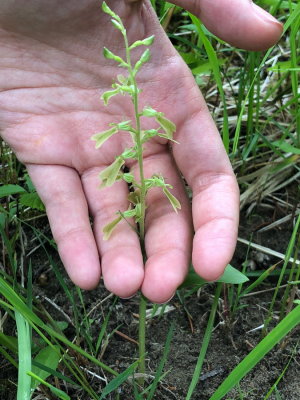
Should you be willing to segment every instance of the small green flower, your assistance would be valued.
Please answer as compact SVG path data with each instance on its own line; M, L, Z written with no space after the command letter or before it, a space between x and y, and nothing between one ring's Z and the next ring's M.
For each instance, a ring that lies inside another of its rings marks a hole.
M149 46L153 44L155 38L154 35L151 36L142 40L138 40L132 44L129 48L131 50L137 47L142 45L147 46Z
M181 210L181 205L178 199L165 187L164 189L163 187L163 191L166 196L170 202L173 208L176 213L178 212L177 209Z
M108 240L113 232L115 228L122 219L123 218L120 214L118 217L106 225L104 226L103 231L103 238L104 240Z
M115 126L103 132L102 132L94 134L91 138L91 140L97 141L96 142L95 148L97 149L101 147L103 143L107 140L113 135L118 132L118 128Z
M122 174L120 170L125 163L124 159L122 157L118 156L114 162L109 166L106 168L99 174L99 178L100 178L102 182L101 187L107 187L113 185L116 181L120 179Z

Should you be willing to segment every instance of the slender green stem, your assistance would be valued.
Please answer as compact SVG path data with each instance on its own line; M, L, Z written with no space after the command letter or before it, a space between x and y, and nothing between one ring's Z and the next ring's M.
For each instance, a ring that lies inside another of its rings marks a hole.
M141 129L141 124L139 111L138 90L137 84L133 70L131 59L130 51L127 37L124 36L125 45L126 49L126 56L127 62L129 66L129 71L131 83L134 88L134 94L132 98L134 107L134 111L136 124L136 142L138 162L140 177L140 186L141 190L140 194L141 212L141 216L139 224L140 242L141 240L142 250L144 251L145 222L145 215L146 205L145 201L146 195L146 190L144 173L143 158L142 136Z
M135 142L137 149L138 162L140 178L140 193L141 215L139 223L139 229L140 241L144 258L145 261L146 255L144 246L145 230L145 221L146 199L146 191L143 160L143 155L142 136L138 97L138 89L131 61L130 51L127 37L124 34L124 38L126 50L126 57L129 68L130 79L134 89L134 94L132 98L133 101L136 126ZM145 374L145 353L146 349L145 345L146 329L146 310L147 300L141 293L140 297L139 312L139 363L138 370L140 374ZM139 385L144 386L144 377L142 376L139 380Z
M146 310L147 300L141 293L140 297L139 312L139 366L139 372L143 374L145 373L145 347L146 325ZM142 377L139 382L143 387L144 379L144 378Z

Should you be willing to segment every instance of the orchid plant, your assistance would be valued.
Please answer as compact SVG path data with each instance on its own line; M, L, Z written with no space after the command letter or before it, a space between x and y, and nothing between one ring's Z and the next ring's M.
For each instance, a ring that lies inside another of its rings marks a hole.
M96 143L95 147L98 149L108 140L114 135L124 132L129 132L132 139L132 147L125 149L121 154L117 156L113 163L106 168L100 173L101 187L105 187L113 185L118 180L123 179L129 186L130 193L128 197L129 207L125 212L117 211L117 217L104 227L103 231L105 240L109 239L110 236L117 225L122 219L134 218L138 227L137 232L143 245L145 232L145 223L146 201L147 194L153 187L159 187L169 200L175 211L181 208L180 203L170 191L173 187L164 180L163 176L156 175L146 178L144 174L143 157L144 144L156 136L174 141L173 136L176 129L175 124L165 117L164 113L156 110L150 106L146 106L141 110L139 107L139 95L141 91L138 86L137 81L137 75L143 65L149 61L150 57L150 49L147 47L137 62L133 65L131 52L138 47L142 46L151 46L154 40L154 36L148 37L142 40L138 40L131 44L129 44L126 30L120 17L111 10L104 1L102 7L103 11L111 17L111 21L114 26L123 36L126 54L126 59L123 58L104 47L103 54L106 59L113 60L122 68L126 70L127 74L119 74L116 79L112 84L112 89L102 94L101 98L106 106L107 106L111 98L118 95L126 95L131 97L134 111L135 121L127 120L119 123L111 122L107 130L95 134L91 137ZM128 159L137 161L139 172L139 180L130 172L124 172L124 168ZM143 130L141 117L151 118L155 120L157 124L157 128Z
M154 175L150 177L145 177L143 159L145 143L157 136L174 142L173 135L177 126L163 114L149 105L140 110L139 95L141 91L137 83L137 75L140 70L150 59L150 51L148 47L154 42L154 35L130 44L128 39L126 30L120 17L109 8L104 1L101 9L111 17L111 22L115 28L119 30L124 39L125 59L104 47L103 54L106 59L115 61L119 67L125 70L125 74L118 74L112 85L112 89L103 93L101 97L106 107L114 96L120 95L132 97L134 120L125 120L119 123L111 122L106 130L93 135L91 139L96 142L95 148L99 149L108 140L116 134L129 133L132 140L132 146L126 149L116 157L112 164L102 170L99 176L101 181L100 187L107 187L112 185L117 181L122 179L129 185L128 209L124 211L116 210L117 217L107 224L103 229L104 239L108 240L119 222L125 219L138 234L143 252L144 260L147 258L144 249L146 203L147 193L153 188L160 188L168 199L175 212L181 208L180 202L171 192L172 186L166 182L162 175ZM140 296L139 317L139 371L143 377L145 371L145 332L146 310L146 300L143 295ZM129 159L137 162L139 173L138 180L132 172L126 172L125 166ZM133 64L132 51L141 46L147 47L138 60ZM154 119L156 128L148 129L143 129L142 118ZM142 377L139 382L142 387L144 382ZM135 223L134 227L130 222L133 217Z

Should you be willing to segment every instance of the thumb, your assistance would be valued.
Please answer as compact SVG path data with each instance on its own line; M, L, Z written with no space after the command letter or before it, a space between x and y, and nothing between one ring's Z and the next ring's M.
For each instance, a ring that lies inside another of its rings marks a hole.
M256 5L250 0L180 0L169 0L174 4L184 8L200 18L206 27L214 34L232 45L249 50L264 50L275 44L280 38L282 31L282 24L264 10Z

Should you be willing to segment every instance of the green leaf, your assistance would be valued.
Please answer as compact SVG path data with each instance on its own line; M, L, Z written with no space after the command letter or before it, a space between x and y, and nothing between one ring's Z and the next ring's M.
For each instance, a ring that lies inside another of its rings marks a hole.
M176 125L171 121L162 115L158 115L157 117L156 115L156 120L162 128L166 133L166 136L167 138L172 140L173 138L173 134L176 130Z
M133 74L136 75L138 71L139 71L143 64L144 64L149 61L150 57L150 50L147 48L135 65L133 70Z
M119 155L114 162L109 166L106 168L99 174L99 178L100 178L102 182L101 187L107 187L113 185L114 182L120 178L120 170L124 164L125 162Z
M105 47L103 49L103 54L106 59L110 59L115 61L119 63L119 67L120 66L127 68L130 66L120 57L116 55Z
M41 211L45 211L45 207L37 192L32 192L34 193L25 193L20 196L20 203L24 206Z
M275 141L271 143L280 149L284 152L286 153L290 153L300 155L300 148L297 148L290 144L286 142L279 141Z
M103 101L105 105L107 105L110 98L120 93L119 87L118 89L107 91L102 94L101 98Z
M218 282L221 282L231 284L242 284L248 281L250 281L249 280L246 275L245 275L241 272L229 264L226 266L224 273L218 280Z
M122 219L122 217L120 214L118 217L106 225L104 226L103 231L103 238L104 240L108 240L113 232L115 228Z
M225 269L224 273L218 280L218 282L226 283L231 284L240 284L244 283L249 280L245 275L233 267L229 264L228 264ZM187 287L200 287L208 283L207 281L202 278L195 272L193 268L191 268L183 283L180 287L182 288Z
M94 134L91 138L91 140L96 141L96 143L95 148L98 149L112 136L116 133L118 132L118 130L117 126L113 126L113 127L105 131L98 133Z
M153 35L151 36L146 38L142 40L138 40L132 44L129 48L131 51L134 47L135 48L142 45L147 46L149 46L153 44L155 36Z
M12 195L26 192L26 190L20 186L18 185L7 184L0 187L0 198L6 197Z
M134 371L138 364L138 361L137 361L133 364L111 381L107 385L102 392L100 399L101 400L105 399L106 396L115 390L122 385L122 383L128 379L128 377L132 375Z
M48 346L40 351L34 359L34 361L38 362L46 367L56 370L57 367L59 363L60 357L60 352L59 347L60 346L56 345L52 347ZM38 376L43 380L46 380L51 374L43 369L33 366L32 368L32 372ZM34 391L37 387L40 383L41 382L33 378L31 385L31 387Z
M170 202L175 212L177 213L177 209L181 209L181 205L178 199L172 194L171 193L165 186L163 189L163 191L164 193Z

